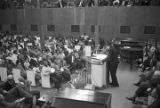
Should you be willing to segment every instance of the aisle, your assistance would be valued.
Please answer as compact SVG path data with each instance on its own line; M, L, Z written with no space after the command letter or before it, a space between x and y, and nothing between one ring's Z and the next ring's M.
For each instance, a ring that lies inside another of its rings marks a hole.
M130 65L126 64L123 63L119 64L117 72L117 75L120 87L118 88L107 88L103 90L97 90L102 92L111 93L112 95L112 104L111 108L132 108L132 103L127 100L126 97L129 96L133 95L133 94L136 89L136 87L132 84L135 83L138 79L139 78L138 75L139 74L136 69L133 69L132 72L129 68L129 66Z

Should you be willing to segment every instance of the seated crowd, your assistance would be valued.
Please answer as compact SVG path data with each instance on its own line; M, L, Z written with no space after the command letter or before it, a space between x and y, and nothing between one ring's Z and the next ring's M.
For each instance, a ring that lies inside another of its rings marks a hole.
M160 55L159 57L160 52L158 48L156 48L152 45L150 43L146 43L143 49L143 58L142 59L138 59L137 62L137 67L140 67L142 72L145 72L143 71L148 70L157 65L157 61L160 61Z
M40 38L38 35L34 36L26 35L15 35L8 33L4 33L0 33L0 66L2 67L6 67L8 76L7 80L1 84L0 85L0 100L4 100L0 103L0 107L1 105L4 107L11 104L6 102L13 102L13 100L24 97L27 102L31 105L32 105L33 96L36 96L38 100L40 95L40 91L36 91L30 90L30 86L32 82L28 81L26 70L33 70L35 75L36 86L37 85L41 85L42 83L42 75L50 75L50 78L51 88L55 88L60 89L62 85L70 81L71 79L71 75L75 73L79 70L85 69L85 59L83 56L83 49L84 45L91 45L93 49L95 47L94 42L92 38L85 34L81 36L76 38L70 37L65 37L59 36L55 37L51 36L47 37L45 41L45 44L42 49L42 47L40 43ZM19 82L23 82L21 83L15 84L12 71L14 68L18 69L21 71L21 75L19 79ZM10 105L12 106L17 105L15 100L15 102ZM74 46L79 46L78 48ZM9 98L9 97L13 97L14 98Z
M32 108L33 104L33 96L36 96L36 100L37 100L36 104L38 104L38 100L40 97L40 91L36 90L31 90L30 87L31 82L26 80L22 77L19 78L19 82L21 83L16 84L14 80L13 75L9 74L7 80L0 85L0 107L3 108ZM23 104L21 103L22 101L23 103Z
M72 7L93 7L97 4L96 7L97 6L158 6L160 5L160 1L158 0L97 0L99 1L96 4L95 1L93 0L40 0L39 2L35 0L0 0L0 9L13 8L26 8L24 7L34 8L38 7L45 8L55 8Z
M139 67L141 68L142 74L140 74L140 78L138 82L133 85L137 86L137 90L135 92L133 96L129 97L126 98L131 101L136 105L143 105L143 108L159 108L160 106L160 65L158 61L159 61L159 54L156 48L154 47L150 44L146 44L146 46L144 48L144 59L140 62L139 60L138 63Z

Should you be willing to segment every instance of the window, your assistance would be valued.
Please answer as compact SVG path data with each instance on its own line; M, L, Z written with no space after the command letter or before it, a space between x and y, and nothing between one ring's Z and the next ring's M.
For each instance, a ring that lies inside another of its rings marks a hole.
M16 24L11 24L10 27L11 31L17 31L17 27Z
M33 25L32 23L31 27L31 31L38 31L38 26L37 25Z
M120 33L127 34L131 33L130 32L130 26L120 26Z
M144 29L144 34L155 34L156 27L154 26L145 26Z
M79 25L71 25L71 32L80 32L80 28Z
M91 25L91 32L94 33L95 31L95 26L93 25Z
M47 30L50 31L55 31L55 26L53 25L47 25Z

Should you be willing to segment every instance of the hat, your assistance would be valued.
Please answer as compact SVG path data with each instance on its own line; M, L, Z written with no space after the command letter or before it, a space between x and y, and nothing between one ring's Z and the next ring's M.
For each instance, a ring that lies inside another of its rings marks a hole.
M8 79L13 79L13 75L8 75L7 79L10 80Z
M20 77L18 78L19 82L24 82L25 79L22 77Z

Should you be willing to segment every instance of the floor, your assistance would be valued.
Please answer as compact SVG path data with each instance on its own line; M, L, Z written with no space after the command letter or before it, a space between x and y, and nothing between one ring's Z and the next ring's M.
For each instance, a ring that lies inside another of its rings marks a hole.
M131 71L128 64L120 63L122 64L119 64L117 72L117 75L120 87L118 88L107 88L103 90L98 90L101 92L107 93L111 93L112 95L112 101L111 108L132 108L132 103L126 99L127 96L131 96L133 95L135 90L136 90L136 87L132 84L136 82L137 82L137 81L139 77L138 77L140 73L139 71L138 73L138 70L134 68Z
M137 76L141 73L135 68L134 68L131 70L130 71L129 65L124 63L120 63L118 67L117 74L118 79L120 87L116 88L112 88L110 87L103 89L99 90L95 90L97 91L107 93L111 93L112 95L112 101L111 108L132 108L132 103L125 98L128 96L132 96L134 92L136 89L136 87L132 84L135 83L138 79L139 77ZM39 88L35 88L33 89L37 89L41 91L41 95L45 94L46 92L50 90L51 89L44 89L37 87Z

